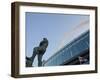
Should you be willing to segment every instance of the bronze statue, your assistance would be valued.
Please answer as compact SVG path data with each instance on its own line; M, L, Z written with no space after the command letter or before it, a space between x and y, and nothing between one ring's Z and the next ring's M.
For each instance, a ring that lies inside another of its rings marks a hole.
M43 56L45 52L47 47L48 47L48 42L47 38L42 38L44 39L40 42L39 46L34 48L33 51L32 57L29 57L31 58L26 57L26 67L32 67L32 64L34 61L35 56L38 55L38 66L42 66L42 56Z

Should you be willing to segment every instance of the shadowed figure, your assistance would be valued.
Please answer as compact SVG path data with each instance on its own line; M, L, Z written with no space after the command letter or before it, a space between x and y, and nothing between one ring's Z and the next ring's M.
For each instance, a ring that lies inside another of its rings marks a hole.
M34 61L35 56L38 55L38 66L42 66L42 56L43 56L45 52L47 47L48 47L48 42L47 38L43 38L43 39L40 43L38 47L34 47L32 56L29 58L30 57L26 57L26 67L32 67L32 65Z

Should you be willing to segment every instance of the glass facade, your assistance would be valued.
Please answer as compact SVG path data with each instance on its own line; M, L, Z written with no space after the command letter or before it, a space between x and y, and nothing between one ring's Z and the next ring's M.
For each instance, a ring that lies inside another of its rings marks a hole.
M65 46L51 57L42 65L47 66L52 66L63 65L63 63L69 60L75 56L79 55L84 51L87 49L89 49L89 31L86 32L71 42Z

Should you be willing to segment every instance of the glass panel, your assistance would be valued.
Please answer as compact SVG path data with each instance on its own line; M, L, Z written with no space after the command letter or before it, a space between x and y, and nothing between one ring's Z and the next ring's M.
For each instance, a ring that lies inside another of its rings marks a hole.
M63 60L64 62L70 59L71 57L70 48L66 50L63 55Z
M77 47L76 46L78 45L73 45L71 49L73 57L74 56L78 53Z

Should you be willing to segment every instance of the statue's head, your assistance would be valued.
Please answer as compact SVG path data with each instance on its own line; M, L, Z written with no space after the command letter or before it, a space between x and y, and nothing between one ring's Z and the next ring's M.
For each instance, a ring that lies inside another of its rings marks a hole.
M47 38L43 38L43 40L47 40Z

